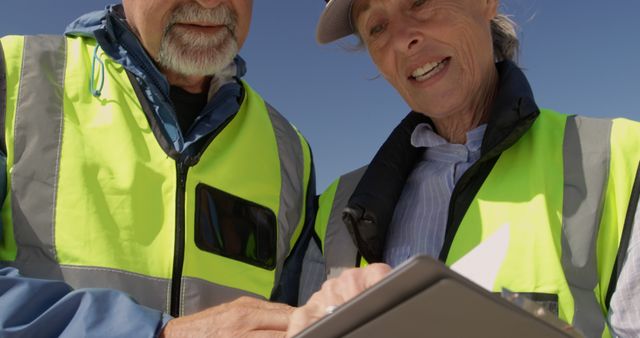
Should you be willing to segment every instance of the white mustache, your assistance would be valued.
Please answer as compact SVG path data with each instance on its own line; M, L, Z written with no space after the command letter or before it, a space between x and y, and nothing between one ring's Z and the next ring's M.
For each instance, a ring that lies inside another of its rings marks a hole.
M165 28L165 34L176 24L194 24L218 26L224 26L233 33L235 32L237 24L236 14L227 5L221 5L214 8L204 8L194 3L188 3L177 8L172 14Z

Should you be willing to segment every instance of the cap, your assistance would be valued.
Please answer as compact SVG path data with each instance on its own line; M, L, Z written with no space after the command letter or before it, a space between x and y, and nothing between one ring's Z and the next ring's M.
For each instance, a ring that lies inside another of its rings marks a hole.
M316 31L316 39L321 44L326 44L354 33L354 29L351 20L351 11L354 0L329 0L325 7L325 8L320 17Z

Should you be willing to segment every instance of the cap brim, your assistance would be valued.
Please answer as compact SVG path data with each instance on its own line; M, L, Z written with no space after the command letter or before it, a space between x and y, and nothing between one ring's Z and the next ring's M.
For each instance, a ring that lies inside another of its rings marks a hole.
M351 22L350 16L351 8L353 0L331 0L326 6L320 17L316 31L316 38L319 44L326 44L347 36L354 32Z

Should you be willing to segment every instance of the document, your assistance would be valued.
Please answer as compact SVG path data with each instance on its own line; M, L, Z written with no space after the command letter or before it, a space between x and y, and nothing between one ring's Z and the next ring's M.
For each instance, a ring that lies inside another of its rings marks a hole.
M450 268L465 277L492 293L496 278L506 256L509 244L509 223L501 226L498 230L476 247L452 265Z

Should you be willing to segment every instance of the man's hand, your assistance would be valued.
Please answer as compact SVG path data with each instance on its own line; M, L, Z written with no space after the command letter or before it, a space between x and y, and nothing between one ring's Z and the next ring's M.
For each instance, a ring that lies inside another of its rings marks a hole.
M293 312L287 333L287 337L291 337L327 314L337 306L343 304L384 278L392 270L387 264L372 264L362 268L346 270L339 277L327 280L323 285L320 291L315 293L304 306L298 308Z
M234 301L210 308L194 314L170 320L160 334L160 338L187 337L266 337L281 338L285 336L293 308L285 304L273 303L248 297L242 297Z

